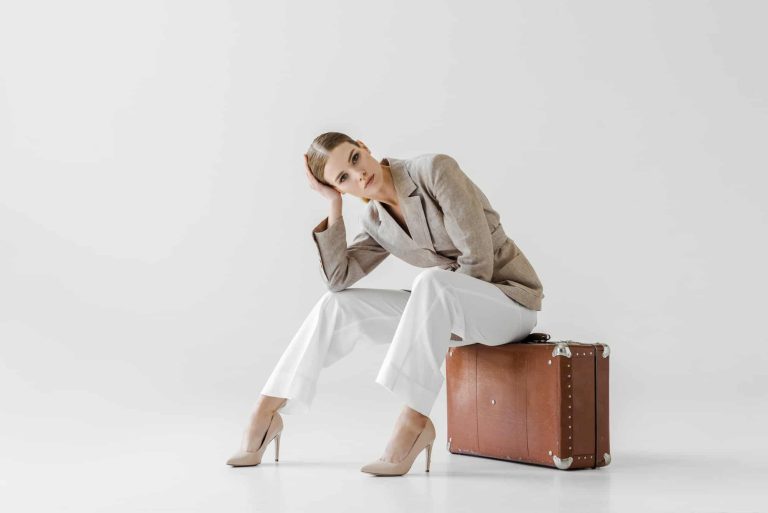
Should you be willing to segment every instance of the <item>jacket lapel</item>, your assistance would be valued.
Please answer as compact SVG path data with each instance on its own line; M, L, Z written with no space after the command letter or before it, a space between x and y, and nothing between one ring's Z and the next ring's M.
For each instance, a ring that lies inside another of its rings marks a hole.
M411 236L409 237L394 218L387 211L380 202L376 201L376 205L379 212L379 217L382 221L380 229L405 244L434 251L422 202L422 198L418 194L410 196L418 187L408 173L403 159L386 158L381 161L390 168L398 200Z

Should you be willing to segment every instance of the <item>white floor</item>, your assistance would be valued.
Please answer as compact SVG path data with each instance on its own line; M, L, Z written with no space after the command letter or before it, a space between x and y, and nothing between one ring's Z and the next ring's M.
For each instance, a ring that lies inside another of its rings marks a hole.
M7 396L18 407L2 412L2 457L0 461L0 511L15 513L29 511L117 512L158 511L441 511L552 511L629 512L636 511L747 512L766 511L768 465L762 456L749 450L749 438L734 437L714 449L701 432L691 431L691 446L663 451L659 429L649 429L649 439L628 444L621 418L614 421L613 462L606 468L571 471L451 454L445 448L445 388L431 416L438 430L430 473L424 472L425 452L420 455L409 473L401 477L377 477L359 472L360 466L380 456L398 411L397 402L374 384L358 399L340 395L357 378L344 378L335 383L327 383L309 415L286 416L279 463L274 463L274 445L269 448L261 466L235 469L223 463L238 445L248 404L216 397L180 398L175 404L158 399L150 407L132 409L114 405L97 395L60 391L50 396L49 411L18 413L19 395ZM733 415L721 415L723 430L734 421ZM372 400L381 400L381 407L370 412ZM364 415L355 415L354 411L370 411Z

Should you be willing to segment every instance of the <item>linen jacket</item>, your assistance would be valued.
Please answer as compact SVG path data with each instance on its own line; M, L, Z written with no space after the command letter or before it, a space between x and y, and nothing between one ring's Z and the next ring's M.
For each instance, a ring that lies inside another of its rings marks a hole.
M445 154L423 154L410 159L384 158L381 162L390 167L399 205L405 219L410 237L378 200L370 200L361 219L363 229L348 246L343 215L329 227L327 217L314 228L312 234L320 259L320 268L330 291L340 291L350 286L369 273L391 254L417 267L436 267L466 274L495 285L511 299L532 310L541 310L543 287L536 273L526 257L512 239L508 238L500 222L499 214L493 209L485 195L462 170L455 159Z

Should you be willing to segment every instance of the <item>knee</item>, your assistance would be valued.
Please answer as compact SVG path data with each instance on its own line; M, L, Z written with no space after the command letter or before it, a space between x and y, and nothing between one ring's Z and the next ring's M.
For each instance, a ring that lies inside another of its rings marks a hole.
M436 267L432 267L422 271L417 275L413 282L413 290L424 288L442 288L447 286L450 279L453 275L453 272Z
M343 307L342 306L352 299L353 290L349 289L345 289L340 291L328 291L323 294L318 301L318 306L323 309Z
M318 301L318 304L324 307L337 302L339 294L344 291L331 291L329 290L322 295Z

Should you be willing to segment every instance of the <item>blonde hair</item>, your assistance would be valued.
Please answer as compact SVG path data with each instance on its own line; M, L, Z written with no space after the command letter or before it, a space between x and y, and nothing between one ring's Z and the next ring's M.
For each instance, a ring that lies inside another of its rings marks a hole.
M325 185L333 187L333 185L327 182L324 178L324 169L328 159L329 154L337 147L345 142L348 142L358 147L361 147L356 141L344 133L334 132L326 132L316 137L311 144L307 152L308 162L310 170L317 180ZM363 203L368 203L371 198L361 197Z

